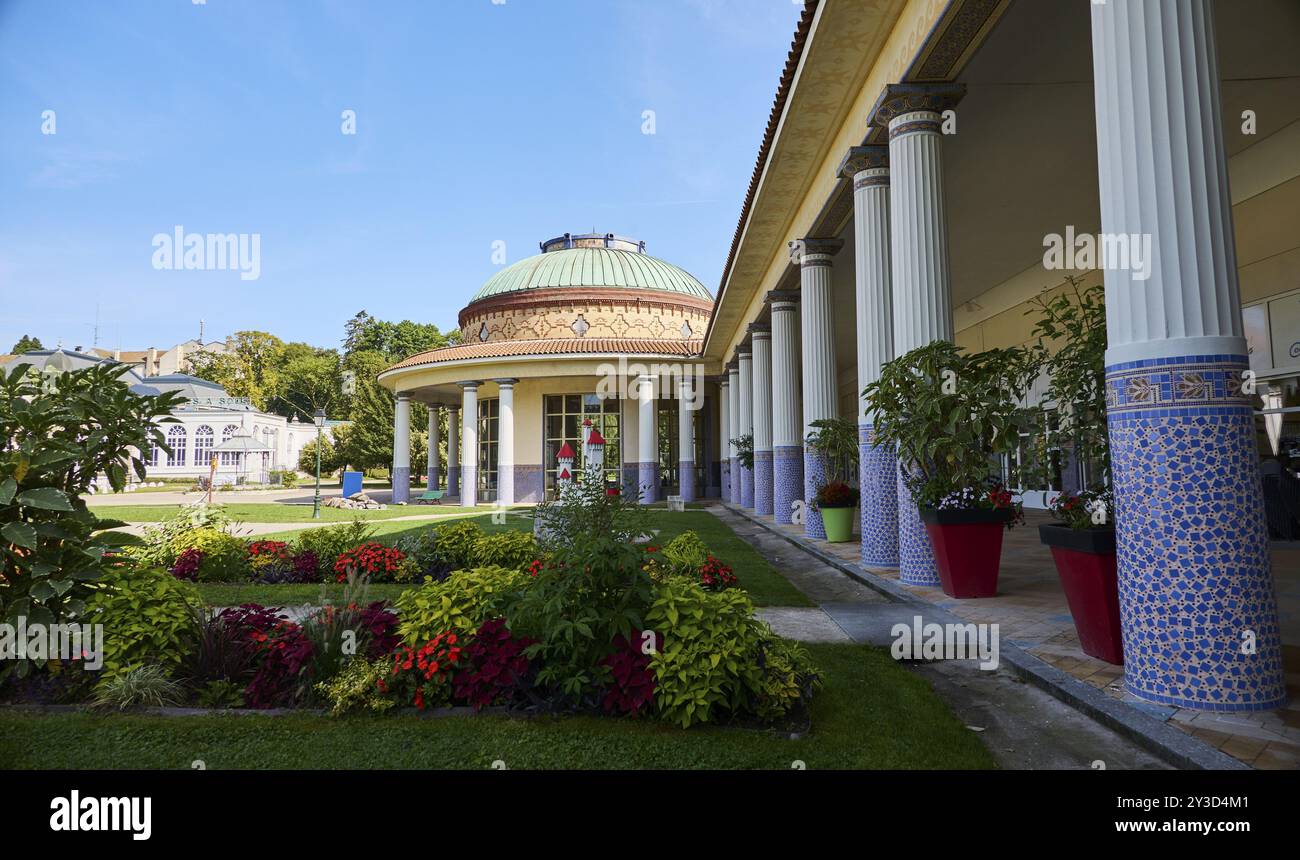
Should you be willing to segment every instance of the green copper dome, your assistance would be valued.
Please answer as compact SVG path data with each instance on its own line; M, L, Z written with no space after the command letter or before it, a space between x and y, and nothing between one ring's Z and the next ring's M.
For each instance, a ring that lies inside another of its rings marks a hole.
M565 235L542 243L543 253L524 259L504 268L488 280L471 299L471 303L504 294L534 289L570 288L618 288L651 290L675 293L707 301L713 301L711 293L694 277L683 269L644 253L644 243L608 234Z

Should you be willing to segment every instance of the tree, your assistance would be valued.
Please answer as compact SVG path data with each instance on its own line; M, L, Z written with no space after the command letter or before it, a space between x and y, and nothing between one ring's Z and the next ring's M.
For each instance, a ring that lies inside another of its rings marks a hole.
M10 354L19 355L30 351L44 349L41 342L38 338L24 334L10 350Z
M275 394L270 399L269 409L273 412L290 417L297 414L309 421L317 409L324 409L327 415L332 415L342 407L342 363L337 350L313 347L305 343L293 342L285 345L282 353Z
M345 324L344 352L345 356L360 352L376 352L392 360L397 361L419 352L442 347L460 342L460 333L457 329L447 334L442 333L436 324L421 324L406 320L396 323L380 320L362 310Z
M226 352L222 353L199 352L188 358L190 373L221 385L232 397L246 397L260 410L265 411L278 390L280 367L286 345L276 336L261 331L240 331L233 336Z

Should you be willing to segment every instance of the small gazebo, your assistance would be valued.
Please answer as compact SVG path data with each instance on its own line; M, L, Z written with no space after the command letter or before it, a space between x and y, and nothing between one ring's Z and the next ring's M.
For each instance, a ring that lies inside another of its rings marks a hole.
M212 448L213 454L219 457L216 477L219 482L223 477L229 479L223 482L236 484L251 483L269 483L269 461L274 449L254 437L241 426L239 430L229 438Z

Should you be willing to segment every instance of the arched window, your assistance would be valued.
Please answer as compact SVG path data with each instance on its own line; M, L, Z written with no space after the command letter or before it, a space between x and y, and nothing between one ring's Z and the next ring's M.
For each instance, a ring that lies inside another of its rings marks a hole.
M221 453L221 465L237 465L238 461L237 453L227 451ZM230 439L235 434L238 429L236 425L231 424L224 427L222 433L222 441L224 442Z
M201 425L196 430L194 444L194 467L207 467L211 456L211 452L215 442L215 436L213 428L207 425Z
M187 433L184 427L180 425L172 425L167 433L167 443L171 451L167 458L167 466L185 466L187 461Z

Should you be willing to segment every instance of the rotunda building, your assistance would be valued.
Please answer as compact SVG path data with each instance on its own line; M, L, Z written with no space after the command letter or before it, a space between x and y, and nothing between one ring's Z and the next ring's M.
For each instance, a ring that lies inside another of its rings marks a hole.
M603 476L607 486L652 502L674 493L689 499L719 493L719 414L699 355L714 303L711 293L689 272L646 253L646 243L614 234L567 234L541 243L541 253L505 267L484 283L458 315L462 344L415 354L380 373L379 382L396 397L393 490L395 503L409 499L413 475L465 503L536 503L552 496L562 476L558 456L566 444L581 452L592 427L604 438ZM429 406L429 461L414 465L408 462L411 402ZM445 468L439 448L446 441Z

